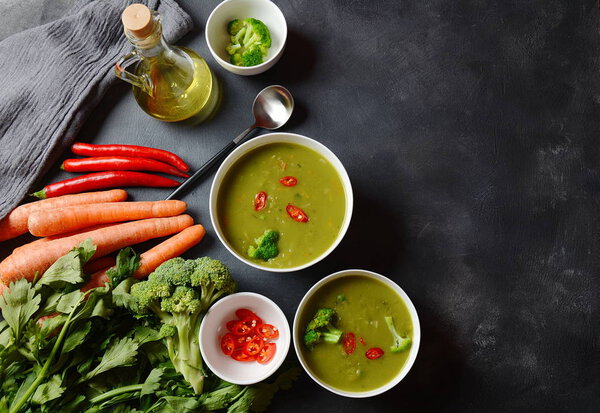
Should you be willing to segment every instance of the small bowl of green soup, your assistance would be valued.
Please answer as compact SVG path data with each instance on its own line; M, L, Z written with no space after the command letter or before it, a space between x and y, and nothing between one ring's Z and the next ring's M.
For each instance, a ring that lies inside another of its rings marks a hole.
M293 340L295 349L301 364L310 377L320 385L332 392L346 397L361 398L378 395L397 385L408 373L416 358L420 343L420 326L416 309L404 291L393 281L379 274L363 270L345 270L325 277L310 289L300 303L295 316L293 328Z
M330 150L320 143L304 136L288 133L271 133L254 138L235 149L223 162L215 176L210 193L210 213L212 224L219 239L232 254L246 264L263 270L275 272L289 272L303 269L323 259L338 245L348 229L353 209L352 189L349 178L341 162Z

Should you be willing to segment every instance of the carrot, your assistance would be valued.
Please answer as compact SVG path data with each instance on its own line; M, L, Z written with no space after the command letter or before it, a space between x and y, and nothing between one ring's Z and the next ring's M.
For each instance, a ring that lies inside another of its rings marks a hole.
M117 224L102 224L100 225L96 225L85 228L84 229L64 234L45 237L43 238L39 238L31 242L18 247L13 250L13 254L16 251L27 248L30 248L34 246L40 246L44 243L50 241L67 237L98 229L112 226Z
M96 259L87 263L83 269L85 274L93 274L101 270L105 270L112 267L116 265L116 258L111 255Z
M30 233L37 236L48 236L70 232L96 224L111 223L142 219L175 216L184 212L188 206L182 201L156 201L152 202L126 202L104 203L74 206L34 212L29 215L28 226Z
M168 239L140 255L140 266L134 274L135 278L140 279L147 276L161 264L168 260L179 256L200 242L203 238L205 234L205 228L201 225L195 225L185 229L178 234ZM105 269L92 274L88 283L80 289L85 292L93 288L102 287L109 279L106 273L108 269Z
M124 247L146 241L150 239L169 235L181 231L193 224L193 219L188 215L181 215L176 217L162 218L154 218L120 224L46 242L37 247L22 248L16 251L0 263L0 276L5 284L21 278L25 278L31 281L37 272L41 274L53 264L56 260L83 241L90 238L96 246L95 258L102 257Z
M63 207L74 205L109 202L124 201L127 197L127 193L123 190L118 189L108 191L83 193L74 195L67 195L60 197L28 203L17 207L4 218L0 220L0 241L14 238L27 232L28 217L33 211L44 210Z

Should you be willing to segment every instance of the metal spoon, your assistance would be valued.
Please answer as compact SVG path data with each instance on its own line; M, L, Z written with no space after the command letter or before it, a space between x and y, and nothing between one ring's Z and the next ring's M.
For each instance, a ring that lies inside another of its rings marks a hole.
M216 163L232 151L236 146L245 141L252 131L257 128L262 128L270 130L274 130L279 128L285 124L290 118L294 108L294 101L290 92L282 86L276 85L272 85L267 87L258 93L253 103L253 113L255 120L253 124L222 149L209 160L197 171L166 198L168 200L177 198L212 167Z

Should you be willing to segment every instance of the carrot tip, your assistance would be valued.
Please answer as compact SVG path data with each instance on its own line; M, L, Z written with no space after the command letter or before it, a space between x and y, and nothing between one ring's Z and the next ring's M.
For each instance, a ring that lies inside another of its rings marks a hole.
M47 197L45 189L42 189L42 190L32 193L31 195L40 199L46 199Z

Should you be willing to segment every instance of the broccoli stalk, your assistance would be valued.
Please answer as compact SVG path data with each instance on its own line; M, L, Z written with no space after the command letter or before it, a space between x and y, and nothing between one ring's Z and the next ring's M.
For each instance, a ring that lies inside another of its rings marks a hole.
M390 351L395 352L401 352L409 348L412 342L410 337L403 337L397 332L393 322L393 318L390 316L385 316L384 318L387 325L394 339L394 343L390 347Z
M250 258L256 259L260 259L266 261L277 256L279 252L278 248L279 234L277 231L270 230L266 230L261 236L255 239L256 247L252 245L249 246L247 251Z
M236 286L226 266L219 261L206 257L195 260L186 260L179 258L169 260L162 264L149 276L148 280L132 285L130 293L136 304L132 306L133 313L142 314L154 313L163 324L160 331L166 341L169 356L175 368L190 383L196 394L202 394L205 375L198 340L198 333L201 321L208 308L219 298L235 291Z
M253 18L249 18L244 20L235 19L228 23L228 32L230 35L230 43L225 49L230 56L230 62L235 65L242 66L254 66L262 63L267 54L271 44L271 39L269 30L265 24L261 21Z
M323 342L331 344L335 344L338 343L343 332L333 325L335 324L336 314L334 309L326 308L322 308L317 310L311 321L307 325L304 337L304 343L308 349L312 350L316 344Z

